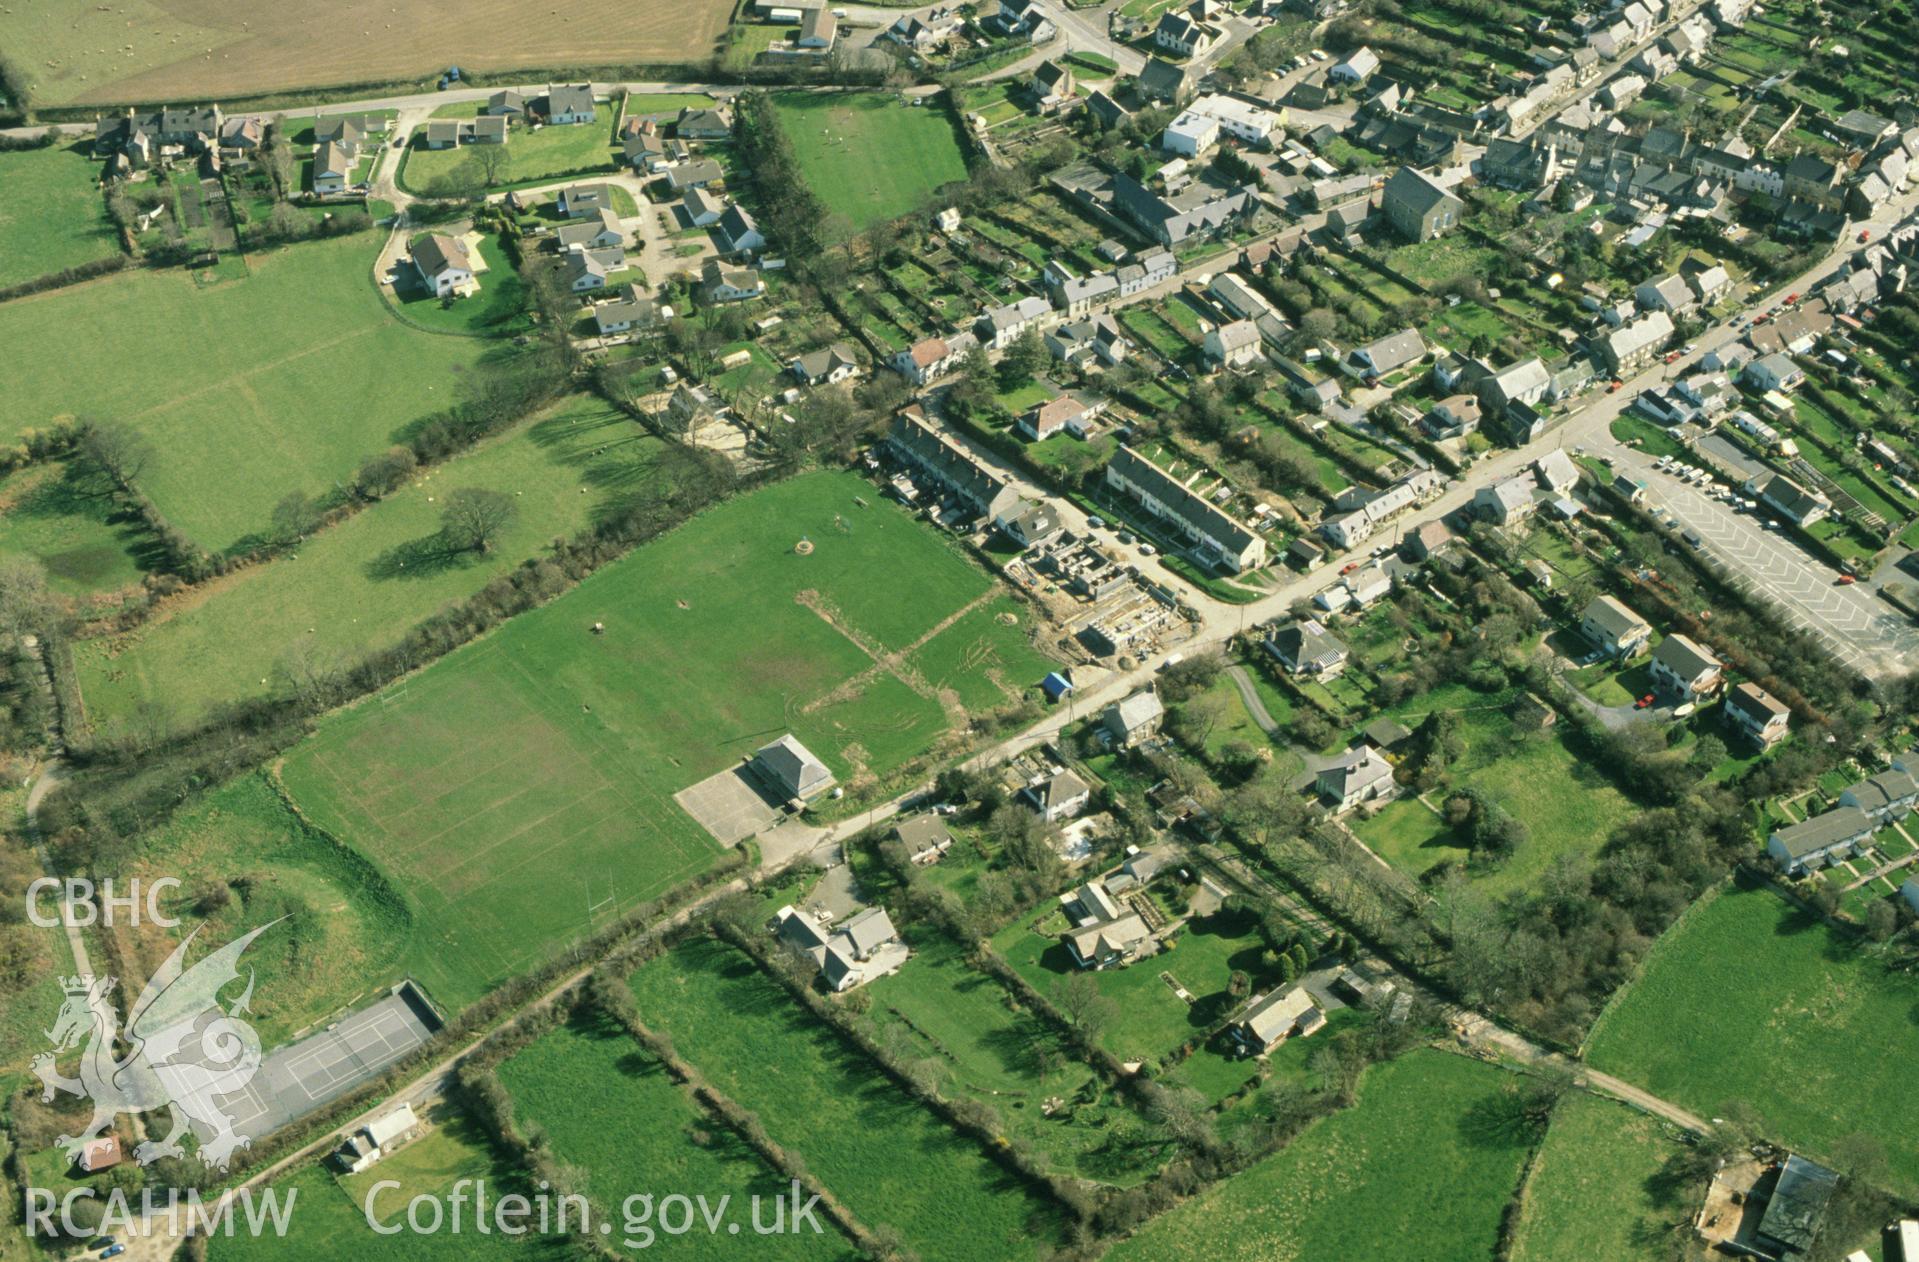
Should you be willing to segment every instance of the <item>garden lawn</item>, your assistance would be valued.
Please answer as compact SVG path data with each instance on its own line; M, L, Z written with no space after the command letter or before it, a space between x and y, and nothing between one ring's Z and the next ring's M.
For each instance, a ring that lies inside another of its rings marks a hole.
M151 976L185 935L198 931L192 959L253 929L277 921L248 948L243 964L258 974L251 1019L265 1046L273 1047L344 1008L402 980L401 957L413 927L400 894L363 860L307 827L290 810L261 773L249 773L195 799L142 842L128 875L148 885L166 876L182 882L166 906L181 923L172 929L149 923L120 924L104 932L115 939L115 958L132 963L141 977ZM225 892L217 907L205 898L208 889Z
M411 329L388 313L373 289L370 267L378 242L367 233L251 255L249 278L205 287L183 270L141 270L0 305L0 345L8 346L10 369L0 381L0 409L10 427L3 437L73 416L119 419L147 436L154 450L138 483L175 527L216 552L267 526L273 505L293 489L319 496L349 478L364 456L389 446L408 423L454 402L460 373L478 364L487 350L470 339L435 336ZM76 371L75 347L100 368Z
M1424 1262L1475 1262L1493 1256L1502 1214L1518 1179L1529 1138L1505 1125L1497 1097L1510 1081L1507 1074L1484 1063L1424 1049L1366 1071L1355 1105L1315 1124L1276 1155L1156 1219L1107 1255L1119 1262L1126 1260L1232 1262L1310 1262L1317 1259L1417 1258Z
M285 779L302 805L347 843L360 848L414 899L421 926L411 961L442 1003L457 1007L584 932L710 865L717 847L672 796L790 730L857 792L932 748L948 727L941 705L875 665L871 652L908 650L942 620L992 592L990 580L954 547L848 473L814 473L734 499L599 571L558 599L521 616L367 703L330 719L287 759Z
M286 686L279 669L295 660L344 667L401 639L410 628L452 602L466 598L555 539L582 530L604 506L646 491L661 443L599 401L582 396L561 405L547 416L416 476L385 499L304 541L287 554L196 589L130 632L79 644L74 653L88 720L102 733L157 704L180 718L195 718L214 705L259 696ZM489 553L448 553L439 541L440 517L448 493L459 488L491 489L513 497L517 514Z
M1119 1095L1106 1095L1085 1063L1073 1059L1057 1035L1038 1017L1017 1011L1002 985L968 965L961 950L937 934L908 935L916 953L909 967L869 984L875 1020L894 1027L914 1055L939 1061L951 1075L942 1093L962 1093L989 1107L1002 1119L1004 1133L1028 1141L1058 1172L1109 1181L1136 1182L1147 1172L1119 1135L1135 1138L1142 1125ZM1042 1107L1047 1098L1078 1102L1083 1095L1092 1101L1045 1116ZM1044 1074L1034 1056L1040 1048L1053 1048L1058 1060Z
M99 164L81 155L74 146L0 153L0 188L6 191L0 202L0 288L119 254L121 248L98 185Z
M688 1090L674 1081L660 1062L639 1048L625 1031L584 1014L538 1038L499 1067L499 1077L514 1100L514 1116L523 1133L543 1133L559 1163L583 1172L579 1188L602 1213L612 1213L619 1231L623 1202L632 1195L704 1197L710 1208L727 1199L726 1217L741 1224L737 1234L710 1234L696 1217L694 1230L683 1236L659 1238L675 1258L817 1259L857 1257L826 1215L815 1213L825 1231L758 1235L751 1232L753 1199L766 1202L758 1221L772 1227L775 1201L791 1196L788 1182L771 1171L749 1145L695 1103Z
M600 117L589 123L544 127L536 132L517 124L509 128L508 158L495 179L495 189L562 179L577 174L584 179L616 171L618 152L611 142L612 125L603 104ZM410 144L398 181L409 192L421 193L437 178L451 174L470 161L475 163L472 145L461 145L451 149L433 150L422 148L423 131Z
M35 558L45 567L50 586L59 593L75 596L112 591L138 583L144 570L140 561L149 539L142 523L98 496L88 480L62 463L36 465L0 478L0 556Z
M1112 1016L1101 1036L1102 1046L1123 1061L1155 1059L1166 1056L1218 1023L1238 1001L1228 995L1228 985L1235 968L1260 981L1261 944L1251 918L1222 913L1190 922L1160 954L1125 967L1090 973L1102 995L1113 1002ZM994 936L993 947L1042 994L1050 994L1063 978L1079 972L1066 945L1054 934L1035 932L1026 917ZM1161 974L1169 974L1197 999L1192 1005L1179 998ZM1043 923L1048 930L1065 931L1065 917L1054 911Z
M1820 1158L1831 1157L1839 1140L1859 1132L1882 1143L1900 1188L1919 1188L1919 1099L1908 1087L1906 1064L1919 1005L1919 981L1888 973L1852 940L1839 937L1768 891L1734 889L1689 912L1650 952L1642 971L1599 1022L1588 1045L1587 1060L1593 1065L1706 1116L1721 1115L1730 1102L1747 1102L1764 1119L1767 1138Z
M875 1229L890 1227L926 1262L1032 1257L1056 1242L1052 1208L897 1086L873 1063L818 1021L744 955L712 939L698 939L642 966L630 978L642 1021L674 1038L677 1049L717 1087L757 1115L774 1141L798 1154L855 1215Z
M899 217L922 208L941 186L967 178L967 167L956 138L951 113L935 105L904 109L896 95L880 93L788 93L773 97L774 111L808 182L829 211L844 218L846 231L854 234L878 222Z
M447 301L430 292L410 265L399 267L395 294L404 318L427 329L444 333L497 337L522 334L533 327L526 307L525 288L495 235L485 234L480 237L477 250L487 269L477 277L480 287L478 294Z
M1613 829L1635 813L1634 805L1600 770L1579 760L1557 734L1523 735L1500 713L1467 713L1462 729L1467 749L1451 770L1450 787L1477 786L1528 827L1530 838L1501 865L1476 873L1476 884L1493 895L1531 887L1561 854L1578 850L1594 855ZM1408 797L1392 803L1371 820L1351 820L1353 830L1372 850L1415 879L1442 860L1466 861L1469 852L1457 843L1441 818L1418 800ZM1428 795L1441 805L1449 790L1439 789Z
M1658 1120L1614 1101L1572 1090L1561 1098L1524 1188L1511 1256L1514 1262L1571 1262L1592 1257L1617 1262L1662 1262L1671 1257L1672 1229L1686 1219L1699 1188L1674 1190L1659 1181L1659 1170L1680 1147Z

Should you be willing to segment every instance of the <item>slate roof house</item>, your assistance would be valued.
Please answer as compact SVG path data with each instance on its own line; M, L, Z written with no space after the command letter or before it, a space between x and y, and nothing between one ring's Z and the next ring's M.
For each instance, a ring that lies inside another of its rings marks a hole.
M750 768L767 786L781 795L782 800L790 802L807 802L828 791L834 784L834 774L794 736L789 733L758 750L751 761Z
M1131 497L1191 547L1206 562L1237 572L1263 565L1267 555L1265 540L1238 520L1128 446L1123 445L1105 468L1106 485Z
M1716 691L1723 677L1723 663L1708 650L1683 634L1676 633L1665 637L1653 652L1651 663L1651 675L1661 690L1677 695L1682 702L1695 701Z
M1138 913L1128 912L1114 919L1070 930L1063 937L1078 967L1096 970L1123 966L1152 951L1155 945L1150 929Z
M1788 735L1790 716L1789 709L1754 683L1744 682L1731 689L1723 706L1723 717L1728 724L1762 748L1769 747Z
M1117 747L1130 748L1158 733L1164 718L1164 707L1156 693L1149 689L1143 689L1130 695L1108 708L1101 716L1102 725Z
M932 424L915 404L897 414L888 441L891 451L903 461L957 499L975 516L995 519L1012 510L1021 500L1013 485Z
M1801 822L1775 829L1768 838L1767 852L1787 876L1798 876L1852 854L1873 835L1876 826L1865 812L1853 806L1838 806Z
M894 838L904 846L911 861L924 866L938 862L952 847L955 839L940 816L929 813L915 816L896 825L893 831Z
M1601 595L1592 600L1582 613L1581 630L1587 639L1609 656L1622 657L1632 656L1645 646L1651 635L1651 626L1622 603L1611 596Z
M1371 744L1347 749L1334 763L1318 773L1315 785L1322 801L1334 812L1344 812L1368 801L1384 801L1398 792L1392 766Z
M592 122L597 115L590 83L574 85L550 85L539 103L539 111L549 124L574 125Z
M796 357L789 366L794 377L804 384L811 385L837 382L857 374L859 365L850 347L844 343L835 343L827 347L814 350Z
M1274 630L1264 642L1265 649L1291 675L1313 675L1328 679L1336 677L1343 672L1350 655L1348 647L1317 620L1309 618L1289 622Z
M416 240L411 247L412 264L421 281L429 291L440 297L447 297L473 282L471 260L465 243L462 239L444 234L434 233Z
M1402 166L1386 181L1382 199L1382 209L1389 223L1405 239L1416 242L1430 240L1445 234L1458 224L1463 217L1465 206L1461 200L1430 177L1410 166Z
M1090 801L1091 790L1081 778L1070 769L1060 769L1028 786L1021 793L1030 806L1048 823L1078 815Z

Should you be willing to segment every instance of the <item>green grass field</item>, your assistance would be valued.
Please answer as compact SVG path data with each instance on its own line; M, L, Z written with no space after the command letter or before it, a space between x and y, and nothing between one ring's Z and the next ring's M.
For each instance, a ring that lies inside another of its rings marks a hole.
M954 134L952 118L945 110L931 107L903 108L895 96L873 93L782 93L773 98L775 112L809 184L830 211L844 218L848 232L859 232L875 223L905 215L926 205L940 186L967 178L967 168Z
M442 1112L426 1134L359 1175L339 1177L320 1164L305 1165L271 1185L283 1200L293 1196L287 1234L249 1234L242 1218L231 1235L211 1235L207 1256L217 1262L329 1262L348 1257L360 1262L420 1262L512 1259L516 1262L556 1262L574 1255L562 1236L531 1232L517 1237L476 1230L470 1189L461 1231L452 1231L450 1218L436 1231L407 1229L405 1218L407 1204L415 1195L435 1198L443 1210L457 1180L466 1179L483 1182L490 1204L502 1195L533 1192L524 1175L498 1158L480 1129L457 1115ZM370 1196L372 1213L385 1228L401 1228L394 1235L374 1231L368 1220ZM382 1179L399 1183L400 1187L374 1188Z
M1575 850L1596 853L1611 831L1634 813L1633 803L1598 770L1580 761L1557 735L1529 736L1517 732L1502 714L1469 714L1462 729L1468 749L1453 769L1453 785L1478 787L1530 828L1530 838L1510 859L1476 878L1483 889L1494 893L1529 888L1560 854ZM1438 815L1417 800L1407 798L1390 804L1372 820L1352 820L1353 830L1371 849L1415 878L1445 859L1464 861L1468 854Z
M497 188L563 178L577 172L613 172L619 153L611 143L612 121L604 104L597 119L585 124L543 127L537 133L516 125L510 129L507 145L508 159L496 178ZM437 178L450 174L473 159L474 146L462 145L452 149L430 150L420 147L424 133L418 133L406 154L399 181L404 189L419 194Z
M240 777L194 801L144 842L129 875L147 882L170 876L183 882L168 908L182 923L171 931L156 925L115 926L116 959L137 961L141 977L150 975L183 936L203 925L193 958L254 928L280 919L249 948L244 963L259 974L251 1020L269 1048L342 1008L402 979L399 961L413 926L396 892L362 860L304 827L258 773ZM198 904L198 894L207 883L226 888L227 902L214 911Z
M61 594L80 596L117 590L137 583L144 573L140 561L148 539L140 522L116 511L110 501L101 499L85 477L70 474L65 464L45 464L23 469L0 478L0 556L32 556L46 568L50 585Z
M626 1199L635 1195L704 1197L710 1207L728 1197L728 1217L743 1224L738 1233L709 1234L696 1216L694 1230L682 1236L660 1236L660 1248L676 1258L747 1259L851 1258L858 1254L822 1215L823 1234L752 1234L751 1199L765 1201L760 1222L772 1226L774 1201L790 1195L788 1183L768 1168L750 1146L702 1110L659 1062L640 1049L625 1032L582 1017L543 1036L502 1064L498 1074L515 1101L515 1118L522 1130L543 1132L558 1160L583 1172L581 1189L620 1226Z
M278 666L300 656L344 666L401 638L406 630L451 602L466 598L546 545L583 528L606 505L644 492L659 442L597 400L580 397L561 405L544 417L424 473L382 501L305 541L293 552L202 588L130 633L80 644L74 653L88 718L101 733L156 704L184 720L222 703L262 695L282 686ZM436 543L446 493L471 486L513 495L518 514L490 554L447 555Z
M891 1226L926 1261L1034 1257L1054 1235L1044 1220L1050 1211L979 1150L900 1090L873 1064L820 1024L739 951L702 938L642 966L631 978L642 1021L671 1035L680 1053L743 1107L756 1113L774 1140L795 1153L869 1227Z
M1586 1051L1590 1063L1695 1111L1718 1116L1733 1102L1749 1103L1764 1120L1766 1137L1817 1156L1830 1155L1836 1142L1857 1132L1883 1143L1893 1172L1906 1188L1919 1187L1919 1103L1904 1086L1903 1049L1909 1045L1919 1004L1919 982L1888 973L1851 941L1841 940L1767 890L1733 890L1692 911L1657 944L1636 979L1599 1022Z
M1616 1102L1570 1091L1560 1101L1527 1180L1512 1254L1513 1262L1580 1262L1601 1257L1613 1262L1663 1262L1671 1256L1672 1231L1694 1210L1699 1188L1675 1188L1659 1180L1660 1167L1680 1147L1658 1121Z
M991 710L1018 698L1058 665L1034 647L1028 635L1035 616L1010 597L999 597L970 611L908 657L908 664L932 687L951 690L959 703L970 710Z
M856 789L929 749L949 725L939 704L875 664L868 651L907 650L955 612L991 594L990 580L952 547L852 475L819 472L728 502L366 704L331 719L288 759L285 775L298 800L331 830L362 849L418 901L422 928L413 960L438 999L456 1007L595 924L707 866L716 847L671 796L790 730ZM803 536L815 544L809 556L793 551Z
M1116 1260L1236 1262L1283 1260L1418 1258L1423 1262L1478 1262L1493 1255L1500 1219L1517 1181L1529 1140L1502 1125L1497 1097L1508 1082L1507 1075L1482 1063L1435 1051L1418 1051L1366 1073L1356 1105L1316 1124L1270 1159L1160 1217L1107 1255Z
M120 245L98 186L99 164L66 146L0 153L0 186L7 194L0 201L0 288L120 253Z
M455 401L460 372L480 362L486 348L470 339L435 336L411 330L388 313L373 290L370 269L377 238L367 234L296 245L253 257L250 278L204 288L183 270L141 271L0 305L0 337L13 365L0 392L9 434L66 416L118 419L147 434L155 451L139 482L171 522L203 546L218 551L267 525L273 505L295 488L319 496L350 476L363 457L390 445L404 425ZM76 347L97 370L75 371Z

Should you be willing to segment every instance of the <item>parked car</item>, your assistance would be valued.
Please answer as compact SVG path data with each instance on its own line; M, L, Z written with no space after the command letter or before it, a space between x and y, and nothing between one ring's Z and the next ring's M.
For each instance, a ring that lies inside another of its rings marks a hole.
M1652 694L1647 694L1634 701L1635 709L1645 709L1652 706L1655 699Z
M1857 580L1855 575L1850 574L1843 574L1838 577L1838 585L1843 585L1847 586L1855 584Z
M1097 516L1089 516L1087 519L1087 524L1090 528L1099 529L1105 526L1103 519Z

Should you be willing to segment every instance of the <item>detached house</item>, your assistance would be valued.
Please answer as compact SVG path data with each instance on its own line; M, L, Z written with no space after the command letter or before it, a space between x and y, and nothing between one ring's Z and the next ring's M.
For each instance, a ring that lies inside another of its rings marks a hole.
M1154 31L1154 44L1160 49L1185 57L1192 57L1208 50L1221 35L1219 29L1210 24L1199 20L1188 11L1175 9L1162 15Z
M1427 352L1427 346L1418 330L1409 327L1351 351L1347 361L1349 369L1358 375L1368 378L1383 377L1419 362Z
M575 125L593 122L596 117L596 109L590 84L549 86L541 101L543 114L547 123L558 125Z
M1651 672L1657 686L1666 692L1677 695L1682 702L1694 701L1710 695L1719 687L1723 674L1723 663L1709 651L1685 635L1675 633L1665 638L1654 651L1651 663Z
M912 862L924 866L938 862L952 847L955 840L945 823L938 815L929 813L913 817L898 824L893 831L893 837L905 847Z
M813 385L839 382L857 374L860 367L850 347L843 343L835 344L800 355L791 361L789 368L793 376L802 384Z
M1164 717L1164 708L1156 693L1149 689L1144 689L1128 696L1107 709L1101 719L1104 730L1118 748L1130 748L1159 733Z
M1314 676L1329 680L1342 673L1350 656L1349 648L1316 619L1307 618L1287 623L1274 630L1264 642L1265 649L1289 674Z
M1123 966L1156 950L1156 944L1148 925L1138 913L1128 912L1114 919L1070 930L1064 936L1064 940L1077 965L1084 969L1100 970Z
M756 270L723 266L719 261L709 259L702 272L702 284L708 299L717 302L729 302L755 299L765 295L765 283Z
M1581 615L1581 633L1606 655L1619 658L1631 657L1643 648L1651 636L1651 626L1616 598L1602 595L1591 601Z
M1241 1017L1230 1027L1231 1037L1245 1056L1263 1057L1292 1036L1306 1037L1326 1025L1325 1015L1308 992L1301 987L1289 990L1255 998Z
M1227 369L1242 367L1261 358L1261 335L1254 321L1244 319L1217 326L1206 334L1202 346L1202 353L1208 363Z
M463 239L435 232L416 240L411 247L412 264L423 285L436 296L445 297L458 293L474 283L474 275L467 247Z
M1022 797L1048 823L1076 816L1082 812L1091 799L1091 788L1070 769L1060 769L1028 786L1022 792Z
M970 331L964 331L945 337L936 336L923 339L904 350L895 353L889 362L891 367L917 386L924 386L955 368L961 359L979 346L978 338Z
M356 163L338 143L328 142L319 146L313 158L312 177L313 192L327 195L344 193L351 182Z
M1747 682L1738 685L1729 692L1722 709L1726 723L1762 749L1771 747L1788 734L1790 713L1787 707L1755 684Z
M1316 776L1316 789L1322 801L1335 813L1345 812L1366 802L1387 800L1398 792L1391 764L1371 744L1349 749Z
M1410 166L1403 166L1386 182L1382 200L1382 209L1388 221L1401 236L1412 242L1431 240L1445 234L1462 220L1465 208L1461 200L1430 177Z

